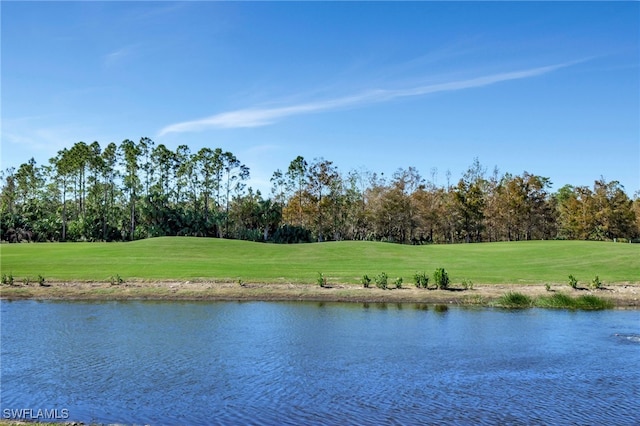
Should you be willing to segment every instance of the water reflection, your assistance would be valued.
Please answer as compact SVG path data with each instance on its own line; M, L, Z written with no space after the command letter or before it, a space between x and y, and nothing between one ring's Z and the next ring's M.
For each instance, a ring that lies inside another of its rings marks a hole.
M441 314L447 312L449 308L447 305L441 304L436 304L434 307L434 311Z

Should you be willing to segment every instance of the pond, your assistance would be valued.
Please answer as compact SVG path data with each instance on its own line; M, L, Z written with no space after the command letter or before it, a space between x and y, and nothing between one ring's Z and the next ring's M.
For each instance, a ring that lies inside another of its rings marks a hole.
M577 312L559 310L437 309L433 306L410 304L363 304L242 302L73 302L1 301L1 416L106 423L165 425L203 424L319 424L606 424L629 425L640 423L640 310Z

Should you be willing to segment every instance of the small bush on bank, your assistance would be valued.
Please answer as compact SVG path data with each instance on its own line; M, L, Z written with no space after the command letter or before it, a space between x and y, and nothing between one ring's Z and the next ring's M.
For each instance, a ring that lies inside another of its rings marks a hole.
M23 285L29 285L31 281L30 277L27 276L22 279Z
M360 281L364 288L368 288L370 287L371 279L366 273L365 275L363 275Z
M124 279L118 274L114 275L116 276L112 276L111 275L110 280L111 285L119 285L124 283Z
M43 275L38 275L38 283L40 286L44 286L45 284L45 279Z
M569 275L569 284L573 289L577 289L578 281L573 275Z
M5 285L13 285L14 283L14 278L12 274L12 273L7 274L3 274L1 279L1 283Z
M323 273L318 272L318 275L316 280L317 284L321 287L325 287L327 284L327 280Z
M421 288L428 288L428 286L429 278L425 272L416 272L413 277L414 283L416 287Z
M602 287L602 283L598 276L596 275L594 279L592 280L591 284L591 288L594 289L601 289Z
M403 278L401 277L399 277L394 280L394 283L397 289L401 289L402 287L403 282Z
M462 282L462 286L464 290L473 290L473 283L471 280L467 279L463 279Z
M377 287L383 289L383 290L387 289L388 283L388 275L384 272L382 272L374 278Z
M449 279L447 271L443 268L439 268L435 270L434 275L434 285L435 283L437 289L447 289L449 284Z
M545 283L545 288L547 292L550 292L551 290L551 285L549 283Z

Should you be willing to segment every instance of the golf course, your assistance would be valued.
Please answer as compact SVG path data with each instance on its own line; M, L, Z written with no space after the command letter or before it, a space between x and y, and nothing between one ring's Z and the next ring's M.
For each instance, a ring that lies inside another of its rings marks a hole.
M178 298L288 300L356 300L389 301L422 300L435 301L485 296L492 297L508 291L544 290L547 286L569 291L568 275L577 278L579 288L586 290L597 275L604 288L624 288L635 301L626 304L637 305L636 289L640 291L640 245L605 242L573 241L536 241L414 246L375 242L334 242L288 245L256 243L236 240L182 237L163 237L123 243L69 243L5 244L1 246L2 298ZM423 272L431 277L436 268L446 268L450 281L450 289L462 290L465 282L472 291L426 291L413 286L414 273ZM373 278L382 273L389 277L389 288L395 290L394 282L402 278L401 292L361 287L363 274ZM320 274L324 277L326 289L317 285Z
M320 271L333 283L357 284L364 273L373 276L384 271L391 277L402 277L408 284L416 271L426 271L429 275L438 267L446 268L453 284L465 279L484 284L528 284L565 283L570 273L582 281L591 281L597 274L604 283L640 282L640 245L631 244L579 241L540 241L414 246L374 242L335 242L289 245L265 244L234 240L180 237L164 237L124 243L50 243L1 245L1 272L18 278L44 276L47 280L106 281L116 274L127 280L202 280L313 284Z

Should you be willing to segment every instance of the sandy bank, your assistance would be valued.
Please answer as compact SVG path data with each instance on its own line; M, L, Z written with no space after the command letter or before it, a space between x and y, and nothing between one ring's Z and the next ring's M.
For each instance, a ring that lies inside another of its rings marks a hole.
M418 289L412 284L404 284L403 288L384 290L376 288L364 288L360 285L330 284L325 288L308 284L278 283L271 284L259 283L238 283L199 281L161 281L145 282L139 281L114 285L103 282L53 282L43 286L33 283L26 285L0 286L0 298L11 300L30 299L45 300L194 300L281 301L374 302L399 303L403 302L437 304L488 305L509 291L515 291L534 297L553 294L546 290L545 285L505 284L475 284L471 290L455 288L448 290L434 290ZM611 301L616 307L627 308L640 308L640 283L628 283L624 284L606 284L604 288L596 290L583 289L575 290L564 284L551 285L551 292L562 292L574 297L587 294L592 294Z

